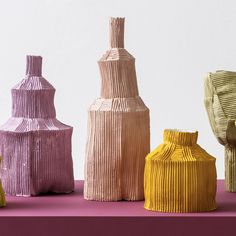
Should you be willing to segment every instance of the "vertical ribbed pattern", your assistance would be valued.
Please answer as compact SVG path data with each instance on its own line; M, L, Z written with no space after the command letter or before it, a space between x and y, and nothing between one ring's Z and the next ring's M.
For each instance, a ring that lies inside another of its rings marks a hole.
M135 68L135 63L134 59L126 60L121 59L123 60L107 61L100 61L98 62L100 69L102 81L101 82L101 97L104 98L115 98L119 97L124 98L134 97L138 96L138 91L136 75Z
M84 195L86 199L103 201L130 200L143 200L143 177L145 157L149 150L149 114L148 109L144 111L136 112L96 111L90 111L89 116L88 139L87 144L85 182L85 186Z
M21 196L26 196L37 195L41 193L53 192L60 193L67 193L73 191L74 187L73 166L71 152L71 138L73 128L63 124L55 118L56 114L54 104L54 96L55 90L52 85L45 80L41 75L41 71L42 57L27 56L27 63L26 78L23 80L12 89L12 98L13 102L12 109L12 116L5 124L0 127L0 151L3 156L3 160L1 170L1 175L2 181L6 194Z
M216 207L215 197L216 193L216 177L215 158L211 156L196 143L197 139L197 132L190 133L186 132L180 132L176 130L164 130L164 143L159 146L146 157L145 171L144 176L145 202L144 207L149 210L167 212L197 212L214 210Z
M143 180L145 157L150 150L150 143L149 110L138 95L138 90L136 78L134 58L124 49L117 49L123 46L123 39L124 19L116 18L118 19L111 19L111 44L113 48L104 55L99 62L99 65L102 79L101 88L101 98L97 99L91 106L88 113L88 136L86 150L84 198L90 200L108 201L127 200L141 200L144 198L143 185Z
M40 56L29 56L31 55L27 56L26 73L26 75L35 76L36 76L40 77L42 74L42 57Z
M2 207L6 206L5 192L4 191L2 186L2 182L0 179L0 207ZM1 164L2 161L2 157L0 157L0 166L2 163Z
M218 141L223 145L225 145L225 182L226 190L232 192L236 192L236 169L235 154L234 149L236 146L236 128L235 124L236 116L236 72L226 71L218 71L214 73L209 73L205 79L205 100L204 98L206 108L211 126L214 133Z
M56 113L54 105L54 98L55 90L20 90L12 89L12 117L38 118L54 118L56 117Z
M225 148L225 187L227 191L231 192L235 192L236 190L236 147L234 147L226 145Z
M111 48L124 48L124 26L125 18L112 18L111 16L110 21L110 44Z
M2 185L2 183L0 180L0 207L2 207L6 206L6 202L5 195Z
M38 118L56 118L56 113L54 105L54 99L55 89L48 81L43 78L41 74L42 66L42 57L38 56L27 56L26 73L26 77L12 89L12 117Z

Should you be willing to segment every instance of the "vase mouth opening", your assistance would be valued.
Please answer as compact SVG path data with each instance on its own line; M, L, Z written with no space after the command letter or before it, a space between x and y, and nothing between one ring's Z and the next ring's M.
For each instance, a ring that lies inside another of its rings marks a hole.
M221 74L225 74L235 76L236 74L236 72L234 71L227 70L221 69L213 71L212 72L208 72L208 75Z
M186 133L197 133L198 131L197 130L187 129L165 129L165 131L173 132Z
M198 131L194 130L182 129L165 129L164 132L164 142L172 143L174 144L186 146L190 146L195 144L197 143Z
M125 18L123 17L110 17L110 47L113 48L124 48L124 30Z

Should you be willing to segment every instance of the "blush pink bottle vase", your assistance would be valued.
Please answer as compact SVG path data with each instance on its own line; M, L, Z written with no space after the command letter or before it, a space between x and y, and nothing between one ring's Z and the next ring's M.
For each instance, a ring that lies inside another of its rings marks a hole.
M71 138L73 128L62 123L56 119L56 113L54 105L54 98L55 90L53 86L41 76L42 57L38 56L27 56L27 62L26 75L24 79L12 89L12 116L5 124L0 127L0 152L3 157L1 172L1 177L4 189L7 195L24 196L28 196L37 195L41 193L53 192L58 193L68 193L74 191L74 186L73 167L71 151Z
M95 100L89 109L88 116L88 135L86 153L84 198L90 200L106 201L131 200L144 200L144 170L145 156L149 153L150 148L149 110L139 96L135 68L135 58L124 49L124 18L111 18L110 23L110 48L98 62L102 79L101 88L101 97Z

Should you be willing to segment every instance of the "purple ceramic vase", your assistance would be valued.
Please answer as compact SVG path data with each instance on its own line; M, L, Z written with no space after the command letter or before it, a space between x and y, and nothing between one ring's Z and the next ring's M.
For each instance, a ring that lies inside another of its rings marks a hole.
M54 100L55 88L46 80L41 76L42 62L42 57L38 56L27 56L27 62L26 75L24 79L12 89L12 116L5 124L0 127L0 153L3 157L1 172L1 177L4 189L6 194L20 196L28 196L37 195L41 193L53 192L58 193L67 193L72 192L74 188L73 167L71 151L71 139L73 128L62 123L56 119L56 113L54 105Z

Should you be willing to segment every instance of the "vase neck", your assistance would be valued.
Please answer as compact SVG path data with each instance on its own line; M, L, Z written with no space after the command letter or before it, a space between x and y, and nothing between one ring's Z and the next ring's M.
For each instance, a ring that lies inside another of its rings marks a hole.
M53 86L41 76L42 64L42 57L38 56L27 56L26 74L26 78L20 81L12 90L12 117L37 118L56 118L56 113L54 103L54 98L55 90Z
M111 17L110 20L110 44L111 48L124 48L124 26L125 18L119 18L121 17L115 18Z
M139 95L135 67L135 58L124 49L124 18L110 18L110 43L111 49L106 52L98 62L102 81L101 86L101 97L106 99L113 98L120 98L135 97Z
M40 56L32 56L28 55L26 59L27 59L26 66L26 76L36 76L41 77L42 73L42 57Z
M183 131L175 130L168 129L164 131L164 142L167 142L179 145L188 146L189 146L193 145L197 143L198 132L196 131L191 132L185 131L187 132Z

